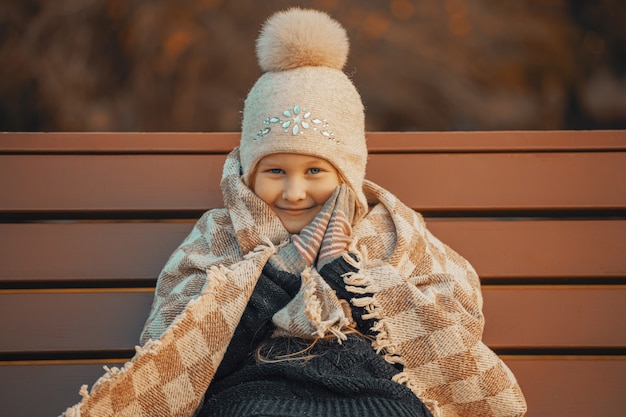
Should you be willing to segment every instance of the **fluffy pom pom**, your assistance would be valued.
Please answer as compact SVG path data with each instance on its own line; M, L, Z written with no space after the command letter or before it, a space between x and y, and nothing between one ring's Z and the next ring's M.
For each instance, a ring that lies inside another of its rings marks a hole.
M346 65L349 48L349 42L347 34L343 26L324 12L308 9L292 8L273 15L266 21L257 40L256 51L260 67L264 71L279 71L292 69L305 66L322 66L340 70Z

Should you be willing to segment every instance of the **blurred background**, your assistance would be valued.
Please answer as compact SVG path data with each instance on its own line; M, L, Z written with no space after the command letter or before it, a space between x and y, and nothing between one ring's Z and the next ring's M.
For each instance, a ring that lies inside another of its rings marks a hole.
M260 75L253 47L262 22L274 11L295 5L327 11L345 26L351 39L351 54L345 69L360 90L367 112L368 131L540 130L545 129L626 129L626 2L622 0L537 0L515 1L491 0L312 0L306 1L250 0L3 0L0 5L0 131L177 131L182 132L239 131L244 96Z

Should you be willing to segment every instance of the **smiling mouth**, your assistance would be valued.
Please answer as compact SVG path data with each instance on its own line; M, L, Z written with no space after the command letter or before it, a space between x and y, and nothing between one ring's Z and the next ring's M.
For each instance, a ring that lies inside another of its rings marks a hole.
M311 210L311 207L297 208L288 208L278 207L278 211L279 210L286 213L293 214L300 214L307 211Z

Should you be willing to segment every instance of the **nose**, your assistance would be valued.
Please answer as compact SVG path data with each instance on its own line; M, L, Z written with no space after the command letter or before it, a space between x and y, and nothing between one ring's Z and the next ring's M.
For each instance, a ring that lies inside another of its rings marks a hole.
M282 197L286 200L291 202L295 202L306 198L306 186L303 180L298 178L288 178L285 182L283 189L283 193Z

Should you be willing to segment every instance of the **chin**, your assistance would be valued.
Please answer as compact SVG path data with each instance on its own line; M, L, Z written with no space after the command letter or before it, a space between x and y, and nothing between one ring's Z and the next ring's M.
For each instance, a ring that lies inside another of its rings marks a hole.
M299 223L301 222L287 221L288 222L282 221L283 225L288 232L292 234L296 234L300 233L302 229L307 225L303 224Z
M291 234L299 234L303 228L304 227L294 226L285 226L286 230Z

